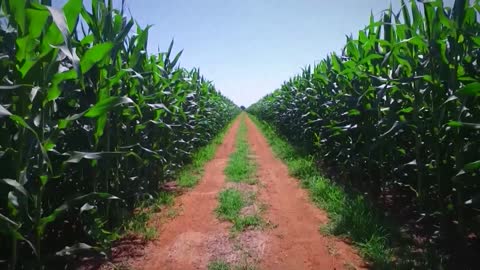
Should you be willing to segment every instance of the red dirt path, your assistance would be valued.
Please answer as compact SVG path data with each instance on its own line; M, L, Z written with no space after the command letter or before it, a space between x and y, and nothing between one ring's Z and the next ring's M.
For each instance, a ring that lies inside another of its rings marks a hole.
M364 264L354 250L345 243L335 238L321 235L319 231L320 224L325 224L328 220L326 213L315 207L309 200L307 192L299 186L299 181L289 176L288 167L274 156L265 138L251 121L247 118L248 139L252 149L257 157L259 181L266 187L260 190L259 199L268 205L267 212L265 218L277 226L267 232L270 237L260 269L354 269L364 268Z
M173 269L205 269L215 250L211 248L220 249L228 238L228 224L219 222L215 216L214 210L217 205L217 195L224 184L223 170L227 163L229 155L235 150L235 138L239 124L238 119L226 134L224 141L219 147L213 160L207 163L204 174L198 185L191 191L184 194L177 199L176 206L182 209L179 215L161 228L157 239L146 247L145 258L135 261L131 268L148 270Z
M275 158L264 137L247 117L248 139L258 164L258 200L268 206L262 218L275 226L268 226L261 231L247 232L244 236L249 239L246 245L251 245L260 263L258 269L292 270L313 269L359 269L365 267L364 263L351 247L336 238L320 235L319 226L327 222L326 214L312 205L305 190L300 188L297 180L289 176L287 168L281 161ZM217 150L215 158L206 165L204 175L199 184L192 190L182 195L177 199L176 206L182 209L177 217L158 228L159 234L156 240L146 246L142 256L134 258L123 258L134 269L157 270L164 269L175 270L206 269L209 262L218 258L231 263L238 263L238 251L229 236L230 223L221 222L215 217L214 210L217 205L217 193L226 186L223 172L230 154L234 151L236 135L239 123L238 118Z

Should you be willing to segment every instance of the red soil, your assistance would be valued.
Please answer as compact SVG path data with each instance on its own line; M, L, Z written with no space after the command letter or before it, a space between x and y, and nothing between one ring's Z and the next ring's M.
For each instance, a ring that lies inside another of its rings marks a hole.
M231 223L218 221L213 210L217 207L217 194L226 186L223 171L235 146L235 137L239 123L238 118L225 137L224 141L217 151L215 158L206 165L204 176L195 188L177 198L176 207L182 209L177 217L163 224L157 224L159 233L157 239L145 246L142 257L113 258L129 265L134 269L183 269L207 269L208 263L218 259L234 264L242 263L245 253L249 254L248 261L258 265L258 269L277 269L281 270L294 269L357 269L366 267L362 260L348 244L336 238L321 235L318 228L328 221L326 214L312 205L305 190L300 187L297 180L289 176L287 168L281 161L275 158L265 138L247 117L248 138L258 164L257 200L267 206L262 218L274 226L267 226L262 230L248 231L241 234L234 242L229 233Z

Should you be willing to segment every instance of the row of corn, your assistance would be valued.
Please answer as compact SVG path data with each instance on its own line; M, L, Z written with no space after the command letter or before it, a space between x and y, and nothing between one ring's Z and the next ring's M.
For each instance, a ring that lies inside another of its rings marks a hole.
M258 118L272 124L279 132L297 146L310 150L326 168L333 168L334 175L349 187L365 191L375 200L401 204L408 219L418 220L418 227L432 225L427 240L436 243L445 243L451 248L466 247L468 240L480 235L480 46L479 1L456 0L451 8L439 0L417 2L401 0L402 9L397 12L387 8L377 20L372 14L369 24L354 37L349 37L341 53L333 53L324 60L287 81L277 90L249 108Z
M0 4L0 239L0 268L19 269L42 268L55 269L64 263L58 258L101 251L116 237L112 231L130 215L137 202L154 196L162 182L173 179L181 166L188 162L193 151L205 145L227 125L240 110L233 103L217 91L212 83L204 79L197 69L189 70L178 67L179 54L172 54L172 44L165 53L150 54L146 53L149 27L142 28L131 18L124 17L123 10L113 9L112 1L92 0L89 7L84 6L82 0L68 0L61 10L52 8L49 0L2 0Z

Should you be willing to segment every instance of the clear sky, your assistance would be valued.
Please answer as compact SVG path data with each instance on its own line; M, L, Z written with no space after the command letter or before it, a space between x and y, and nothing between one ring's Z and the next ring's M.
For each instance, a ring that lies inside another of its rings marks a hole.
M249 106L265 95L280 87L283 82L301 71L301 68L325 58L328 53L339 50L345 45L346 35L355 34L368 23L371 11L376 17L391 4L398 12L400 0L178 0L126 0L126 9L141 26L153 25L149 33L149 53L155 53L159 49L165 52L171 39L175 39L175 51L185 49L179 63L184 67L199 67L203 75L214 83L216 88L239 105ZM61 7L67 0L53 0L54 6ZM453 6L454 0L444 0L445 5ZM114 0L114 4L119 7L122 0ZM90 7L90 0L84 0L85 5Z

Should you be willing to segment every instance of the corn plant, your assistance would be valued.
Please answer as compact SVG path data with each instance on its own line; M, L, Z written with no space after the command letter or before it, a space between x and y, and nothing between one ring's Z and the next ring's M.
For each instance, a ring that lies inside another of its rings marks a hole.
M173 41L166 52L151 54L146 53L149 27L142 28L120 11L113 8L112 1L92 1L88 10L80 0L69 0L61 10L50 6L50 1L24 0L3 0L1 4L0 33L0 226L0 263L11 268L53 268L66 264L59 257L108 250L109 243L116 238L115 229L132 211L136 202L155 195L163 181L172 180L183 164L188 163L193 152L206 144L228 124L240 110L232 102L215 90L213 84L202 77L198 70L187 70L177 66L181 53L173 54Z
M480 189L477 179L480 168L479 136L480 124L479 86L480 26L478 19L480 8L479 1L456 0L453 7L446 7L442 1L406 1L401 0L402 9L397 14L391 8L382 13L380 20L371 15L369 24L354 37L348 37L341 54L332 54L313 67L306 67L301 75L295 76L274 92L250 107L249 111L260 119L272 124L277 131L296 145L308 149L328 167L335 168L335 174L351 186L366 190L375 201L390 191L400 189L408 194L413 201L412 215L421 220L427 220L440 228L430 235L434 242L441 242L453 248L465 248L468 234L479 234L478 212Z

